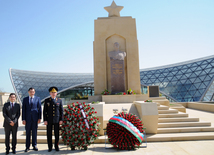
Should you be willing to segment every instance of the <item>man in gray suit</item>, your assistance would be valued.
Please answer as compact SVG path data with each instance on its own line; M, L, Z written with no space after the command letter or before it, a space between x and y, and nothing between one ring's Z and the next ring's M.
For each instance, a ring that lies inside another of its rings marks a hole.
M16 98L16 97L15 93L11 93L9 96L9 98L10 102L5 103L3 107L3 112L4 122L3 126L5 131L5 138L6 154L9 154L10 146L9 144L10 140L10 134L12 131L12 150L13 154L16 154L16 148L17 138L18 120L20 116L20 106L19 104L15 102Z

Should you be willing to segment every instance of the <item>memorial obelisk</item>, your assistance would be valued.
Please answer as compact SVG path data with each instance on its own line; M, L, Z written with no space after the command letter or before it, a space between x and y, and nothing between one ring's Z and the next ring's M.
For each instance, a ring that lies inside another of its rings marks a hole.
M125 92L129 89L135 90L136 94L141 94L140 78L139 69L139 61L138 44L136 28L136 22L134 18L130 17L121 17L120 12L123 8L123 6L117 6L114 0L110 6L103 8L109 13L108 17L100 17L95 21L94 40L94 87L95 95L99 95L106 89L114 93L121 92Z

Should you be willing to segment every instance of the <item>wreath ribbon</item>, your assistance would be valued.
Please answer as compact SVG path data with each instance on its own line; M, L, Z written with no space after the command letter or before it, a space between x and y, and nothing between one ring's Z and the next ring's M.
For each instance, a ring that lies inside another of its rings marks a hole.
M117 124L125 128L129 131L138 139L141 144L143 141L144 136L142 132L141 134L140 132L132 123L125 119L117 116L113 116L109 121Z
M83 116L85 124L88 129L90 129L90 128L86 114L81 103L78 103L78 105Z

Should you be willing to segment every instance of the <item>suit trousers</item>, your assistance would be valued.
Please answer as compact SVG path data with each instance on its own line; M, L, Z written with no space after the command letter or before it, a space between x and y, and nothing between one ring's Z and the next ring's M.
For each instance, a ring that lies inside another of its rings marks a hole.
M26 122L25 128L26 130L26 148L29 148L30 146L31 132L32 130L32 145L34 148L37 144L37 134L38 122L36 121L31 120L30 122Z
M59 123L52 123L48 122L47 129L47 138L48 146L49 150L52 150L52 129L54 125L54 129L55 141L55 148L58 148L59 138Z
M17 131L18 127L16 126L8 126L4 128L5 132L5 142L6 150L9 151L10 149L10 144L9 146L10 140L10 134L12 131L12 150L15 150L16 149L17 139Z

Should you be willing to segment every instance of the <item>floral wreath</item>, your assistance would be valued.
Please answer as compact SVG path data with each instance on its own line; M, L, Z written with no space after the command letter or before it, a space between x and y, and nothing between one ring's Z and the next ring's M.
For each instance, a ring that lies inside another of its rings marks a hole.
M120 149L121 150L134 150L135 148L139 148L143 141L144 136L143 133L144 132L143 127L142 121L135 115L130 113L129 114L125 114L123 111L122 113L118 113L118 115L113 116L109 121L106 128L109 142L116 148Z
M87 147L91 144L98 138L99 134L99 124L100 126L99 118L97 118L96 113L97 113L94 108L89 105L91 104L86 104L85 102L81 103L76 102L69 105L64 109L64 119L63 123L61 127L61 133L62 141L65 143L63 144L68 146L73 150L75 150L75 148L88 150L87 149Z

